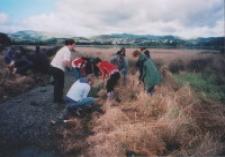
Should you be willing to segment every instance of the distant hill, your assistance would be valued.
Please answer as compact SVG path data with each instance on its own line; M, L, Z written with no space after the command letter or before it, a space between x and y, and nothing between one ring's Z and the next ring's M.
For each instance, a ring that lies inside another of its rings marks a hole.
M61 44L68 38L64 37L61 37L57 35L50 34L50 33L43 32L37 31L27 30L25 31L20 31L13 33L7 35L11 38L11 39L13 43L20 44ZM87 41L88 39L80 37L72 37L74 40L79 41Z
M164 36L148 35L142 35L128 34L125 33L121 34L115 34L101 35L88 38L80 37L71 37L78 43L76 44L85 45L120 45L135 46L158 47L177 47L198 48L223 48L224 46L224 37L219 37L199 38L187 40L186 40L176 36L168 35ZM66 37L55 36L55 35L43 32L29 30L25 31L21 31L9 34L8 35L11 39L14 44L42 44L46 45L53 44L63 44L63 43L66 38Z

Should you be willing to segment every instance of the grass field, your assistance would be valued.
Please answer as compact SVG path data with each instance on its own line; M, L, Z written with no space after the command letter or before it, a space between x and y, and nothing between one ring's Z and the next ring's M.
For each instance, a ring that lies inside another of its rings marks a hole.
M110 107L106 102L106 93L102 80L96 79L94 86L94 95L98 95L101 100L99 105L106 112L102 114L95 112L82 118L72 117L73 122L66 127L60 127L57 129L58 133L56 145L64 157L70 157L76 156L95 157L99 157L152 156L220 156L225 155L225 105L224 101L225 93L224 87L225 81L224 72L225 61L224 56L214 53L207 53L213 51L201 50L163 49L150 49L151 55L153 59L156 63L163 77L162 83L156 87L156 91L154 95L150 96L145 93L143 89L143 85L138 82L138 73L129 73L127 84L125 87L121 82L115 90L121 101L116 102ZM113 48L105 49L101 48L83 47L76 48L82 54L88 56L97 56L104 59L109 60L111 55L119 49ZM136 49L128 48L127 53L131 69L134 68L134 60L130 54ZM17 82L13 79L11 88L15 88L28 83L22 81ZM87 135L81 135L82 132L90 132L93 134ZM2 94L5 92L2 85Z
M217 54L205 53L205 50L196 50L150 49L153 60L156 62L164 78L162 83L156 89L154 96L149 96L143 91L143 86L138 83L138 74L130 73L127 86L119 85L116 90L117 95L119 95L121 101L116 103L112 106L106 105L106 91L102 87L98 93L102 100L101 107L106 113L102 115L95 113L85 120L74 118L74 123L68 130L67 128L62 130L63 141L60 148L64 150L64 156L73 156L75 152L80 156L86 156L103 157L108 156L113 157L136 156L209 156L224 155L224 141L225 118L224 95L224 91L221 85L219 85L219 80L224 81L220 77L222 74L223 68L218 63L225 64L223 57ZM98 56L107 60L110 58L111 54L115 53L117 49L82 48L78 48L79 51L88 56ZM73 136L79 131L82 124L88 130L95 133L83 139L78 139ZM127 49L127 57L129 58L131 69L134 61L130 53L135 49ZM98 79L95 88L98 88L102 81ZM205 75L210 76L207 80ZM213 61L208 59L213 57ZM175 69L174 73L170 72Z

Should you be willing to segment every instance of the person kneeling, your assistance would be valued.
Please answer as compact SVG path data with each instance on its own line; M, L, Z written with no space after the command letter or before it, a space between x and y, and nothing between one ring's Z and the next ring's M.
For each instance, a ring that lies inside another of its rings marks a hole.
M86 77L81 78L79 79L74 83L73 84L69 90L65 98L66 106L67 104L66 110L63 117L65 118L63 119L67 119L70 114L75 112L79 117L80 115L80 111L84 109L88 109L94 107L96 104L96 99L92 97L88 97L88 95L91 89L91 87L94 81L94 75L91 74Z
M91 74L86 77L84 77L79 79L74 83L73 83L68 92L65 98L64 98L66 103L66 107L62 114L55 120L51 120L51 124L55 125L57 122L57 124L61 124L61 122L66 123L72 121L74 120L69 120L70 116L71 116L74 114L78 115L76 116L81 116L81 115L80 111L84 111L82 110L89 111L87 110L96 111L100 113L104 113L97 104L97 99L92 97L88 97L88 95L94 82L94 76L95 75Z

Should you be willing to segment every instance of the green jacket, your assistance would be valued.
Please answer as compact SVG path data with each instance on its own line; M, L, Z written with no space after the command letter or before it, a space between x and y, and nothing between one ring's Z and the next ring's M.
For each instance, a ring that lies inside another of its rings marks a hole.
M142 79L144 82L145 89L148 89L160 83L161 79L161 75L156 66L152 60L153 59L149 58L144 62L143 69L143 74ZM142 57L145 55L141 54L140 58L144 58Z

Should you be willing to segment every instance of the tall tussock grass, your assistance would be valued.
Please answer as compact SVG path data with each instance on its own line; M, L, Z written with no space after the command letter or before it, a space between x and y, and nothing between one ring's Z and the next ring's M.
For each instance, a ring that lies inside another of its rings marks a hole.
M120 84L115 90L120 101L115 102L110 106L106 102L106 91L102 88L99 94L102 99L102 108L106 112L102 115L94 113L88 122L88 129L94 133L81 139L74 138L77 128L80 124L75 125L70 128L66 128L67 136L65 136L63 145L65 154L73 152L79 151L78 156L93 157L102 157L151 156L214 156L225 155L225 109L223 104L219 102L215 102L208 99L203 99L187 84L177 84L173 76L170 72L168 67L161 66L161 72L163 76L163 81L160 85L156 87L154 95L150 96L144 92L143 86L138 80L138 75L131 71L126 86ZM78 145L80 142L85 144Z
M85 156L94 156L103 157L107 156L114 157L126 156L128 151L141 156L208 156L221 155L224 150L224 142L222 139L224 138L225 120L225 110L223 104L216 104L212 102L204 102L196 96L189 86L185 86L175 89L168 85L167 81L171 81L172 78L169 77L168 71L164 81L157 89L153 97L146 94L138 83L134 76L129 76L129 84L125 87L120 87L121 102L107 110L105 114L97 119L93 122L93 130L95 134L87 138L89 146L85 152ZM136 95L134 100L130 95Z

